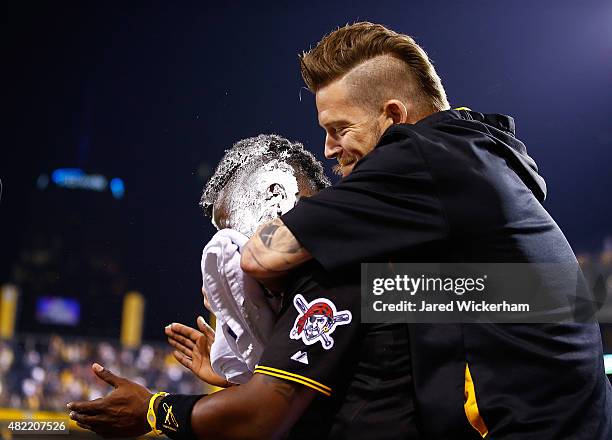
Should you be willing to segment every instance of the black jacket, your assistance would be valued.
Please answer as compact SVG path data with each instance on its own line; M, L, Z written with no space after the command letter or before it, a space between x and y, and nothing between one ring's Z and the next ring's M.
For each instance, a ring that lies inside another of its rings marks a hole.
M544 263L576 262L572 249L558 226L542 206L546 193L546 186L526 148L515 136L513 118L500 115L486 115L471 111L451 110L433 114L415 124L394 125L385 132L376 148L356 164L351 174L332 187L302 201L282 219L305 248L330 272L345 265L369 261L433 262L454 261ZM421 431L430 439L480 438L480 434L470 426L464 408L467 364L474 385L480 421L490 439L612 439L612 390L604 373L601 340L597 324L567 324L489 324L411 324L410 329L414 388Z

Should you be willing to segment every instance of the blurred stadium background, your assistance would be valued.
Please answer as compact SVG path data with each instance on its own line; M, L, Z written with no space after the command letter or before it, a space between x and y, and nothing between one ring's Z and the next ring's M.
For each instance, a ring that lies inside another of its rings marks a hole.
M166 2L148 6L72 3L12 4L3 15L6 72L5 131L0 146L0 176L3 186L0 201L0 420L60 417L66 421L65 403L75 399L94 399L109 391L88 369L94 360L155 390L190 393L201 392L204 386L174 361L163 336L163 326L175 321L194 326L201 307L199 263L201 249L214 231L197 206L201 188L225 149L240 138L273 132L301 141L322 159L322 132L318 129L312 96L303 90L296 55L338 25L358 20L376 21L415 36L435 61L453 106L466 105L478 111L512 114L517 119L517 129L548 182L549 196L545 205L562 228L578 255L589 283L612 294L612 172L612 87L612 3L604 1L571 2L550 0L514 5L480 0L468 1L390 4L362 1L317 2L281 7L240 1L225 5L174 6ZM607 371L612 374L612 326L602 326Z
M143 341L143 330L147 314L163 314L163 310L150 310L144 293L127 289L130 285L126 271L126 243L118 238L125 227L125 187L121 178L110 178L98 173L89 174L78 168L63 168L40 174L35 183L36 190L31 199L33 212L46 212L44 216L33 215L24 229L24 239L9 271L9 282L0 286L0 436L7 439L11 434L2 421L29 420L63 420L80 436L90 436L67 418L66 402L77 400L89 400L104 396L112 389L92 374L91 369L92 362L98 362L117 374L134 380L150 389L189 394L198 394L212 391L175 360L171 349L161 338L164 326L159 327L157 338L151 341ZM201 296L196 289L192 297L193 320L187 323L194 327L197 314L204 314ZM166 299L170 303L176 298L171 295Z

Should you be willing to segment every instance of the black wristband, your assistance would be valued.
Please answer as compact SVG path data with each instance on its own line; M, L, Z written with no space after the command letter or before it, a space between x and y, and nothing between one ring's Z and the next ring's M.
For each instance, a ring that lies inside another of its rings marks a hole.
M183 440L196 440L191 428L191 413L194 406L199 399L206 395L192 395L168 394L162 398L157 407L156 414L156 428L172 439Z

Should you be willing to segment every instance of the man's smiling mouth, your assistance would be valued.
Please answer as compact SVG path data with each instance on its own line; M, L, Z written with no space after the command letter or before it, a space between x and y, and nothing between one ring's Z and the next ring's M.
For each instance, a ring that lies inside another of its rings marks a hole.
M338 163L339 166L344 167L348 166L352 164L358 160L353 156L347 156L345 157L341 157L337 159Z
M337 163L333 168L333 172L337 175L344 176L345 174L342 170L348 167L352 167L357 161L357 158L353 156L346 156L337 158Z

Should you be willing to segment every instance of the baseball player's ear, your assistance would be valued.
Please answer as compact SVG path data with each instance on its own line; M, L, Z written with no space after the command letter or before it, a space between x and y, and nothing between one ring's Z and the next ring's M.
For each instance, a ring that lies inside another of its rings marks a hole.
M408 122L408 111L406 105L401 101L396 99L392 99L385 102L383 109L386 117L392 120L392 124L399 124Z

